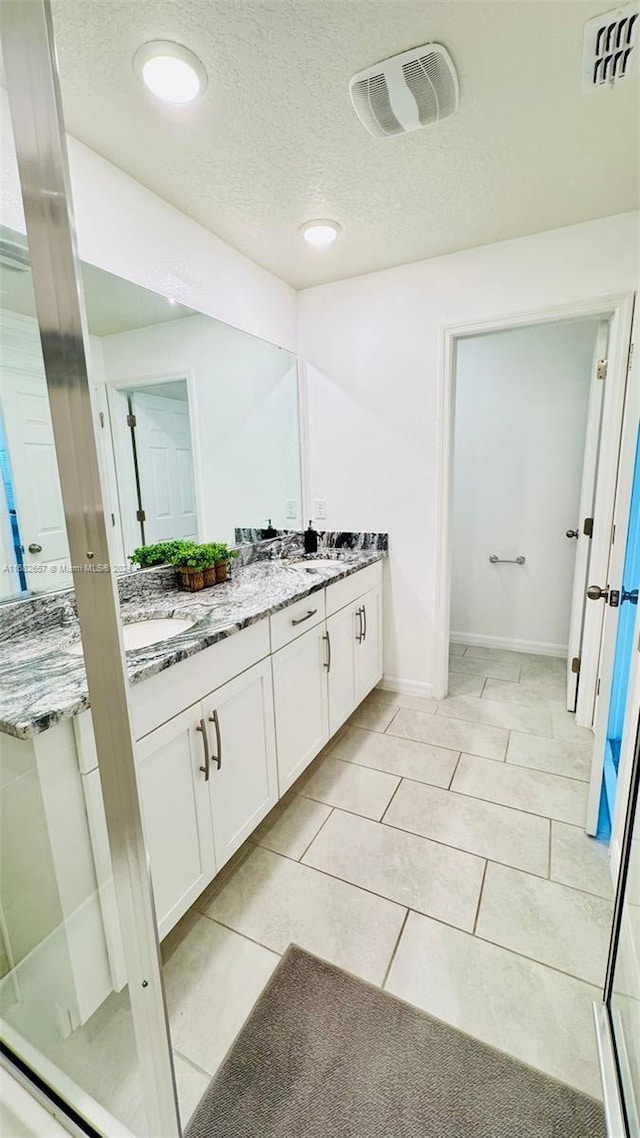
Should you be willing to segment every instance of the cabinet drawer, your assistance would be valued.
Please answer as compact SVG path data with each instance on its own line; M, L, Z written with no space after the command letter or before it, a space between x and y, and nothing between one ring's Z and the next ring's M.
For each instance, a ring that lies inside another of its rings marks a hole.
M325 619L325 590L322 589L299 601L273 614L270 619L271 623L271 651L274 652L295 639Z
M326 615L329 616L350 603L366 592L380 585L382 581L382 561L379 561L327 587L326 592Z
M135 739L139 740L159 725L205 697L215 689L269 655L269 624L267 618L225 639L131 688L130 700Z

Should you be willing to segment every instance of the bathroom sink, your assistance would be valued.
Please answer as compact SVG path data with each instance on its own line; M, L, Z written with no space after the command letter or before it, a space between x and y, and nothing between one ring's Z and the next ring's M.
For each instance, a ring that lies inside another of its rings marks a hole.
M123 625L124 646L126 651L138 649L170 639L190 628L195 622L190 619L172 617L164 618L145 619ZM82 643L79 639L67 649L70 654L79 656L83 654Z
M339 559L335 558L330 559L314 558L313 559L296 561L288 563L288 567L293 568L309 569L331 567L337 567L340 563Z

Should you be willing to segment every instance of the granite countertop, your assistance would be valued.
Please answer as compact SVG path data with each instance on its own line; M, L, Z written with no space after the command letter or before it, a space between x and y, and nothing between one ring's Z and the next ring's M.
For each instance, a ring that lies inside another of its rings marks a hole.
M179 590L174 582L175 575L168 570L149 579L142 573L133 575L140 584L120 605L124 624L145 619L175 616L194 619L193 627L163 642L127 652L128 677L131 684L138 683L205 649L273 613L387 556L383 550L369 549L334 553L335 565L314 567L312 557L307 568L294 568L282 560L264 560L234 568L231 581L194 594ZM4 638L0 647L0 731L26 740L89 707L84 659L67 651L79 638L79 625L75 618L65 625L56 614L56 623L17 632Z

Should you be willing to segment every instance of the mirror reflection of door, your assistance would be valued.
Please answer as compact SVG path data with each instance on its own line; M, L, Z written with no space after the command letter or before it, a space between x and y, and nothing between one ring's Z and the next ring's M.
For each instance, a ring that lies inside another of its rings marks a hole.
M137 478L138 505L137 512L141 528L141 544L150 544L173 539L197 539L198 527L196 511L192 449L187 384L182 380L132 390L128 395L131 420L131 435Z
M6 465L10 470L14 510L20 535L20 546L12 552L22 558L27 587L34 593L55 590L71 586L71 576L67 569L69 557L64 515L54 446L52 426L37 323L34 319L13 312L3 311L2 353L0 361L0 398L5 431ZM2 587L2 594L17 590L13 589ZM13 575L20 579L18 569Z

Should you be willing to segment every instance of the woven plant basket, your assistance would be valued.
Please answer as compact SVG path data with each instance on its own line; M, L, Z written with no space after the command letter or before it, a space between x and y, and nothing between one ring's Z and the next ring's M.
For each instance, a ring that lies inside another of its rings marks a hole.
M179 579L183 589L193 592L202 590L205 584L203 571L186 567L179 567L178 572Z

